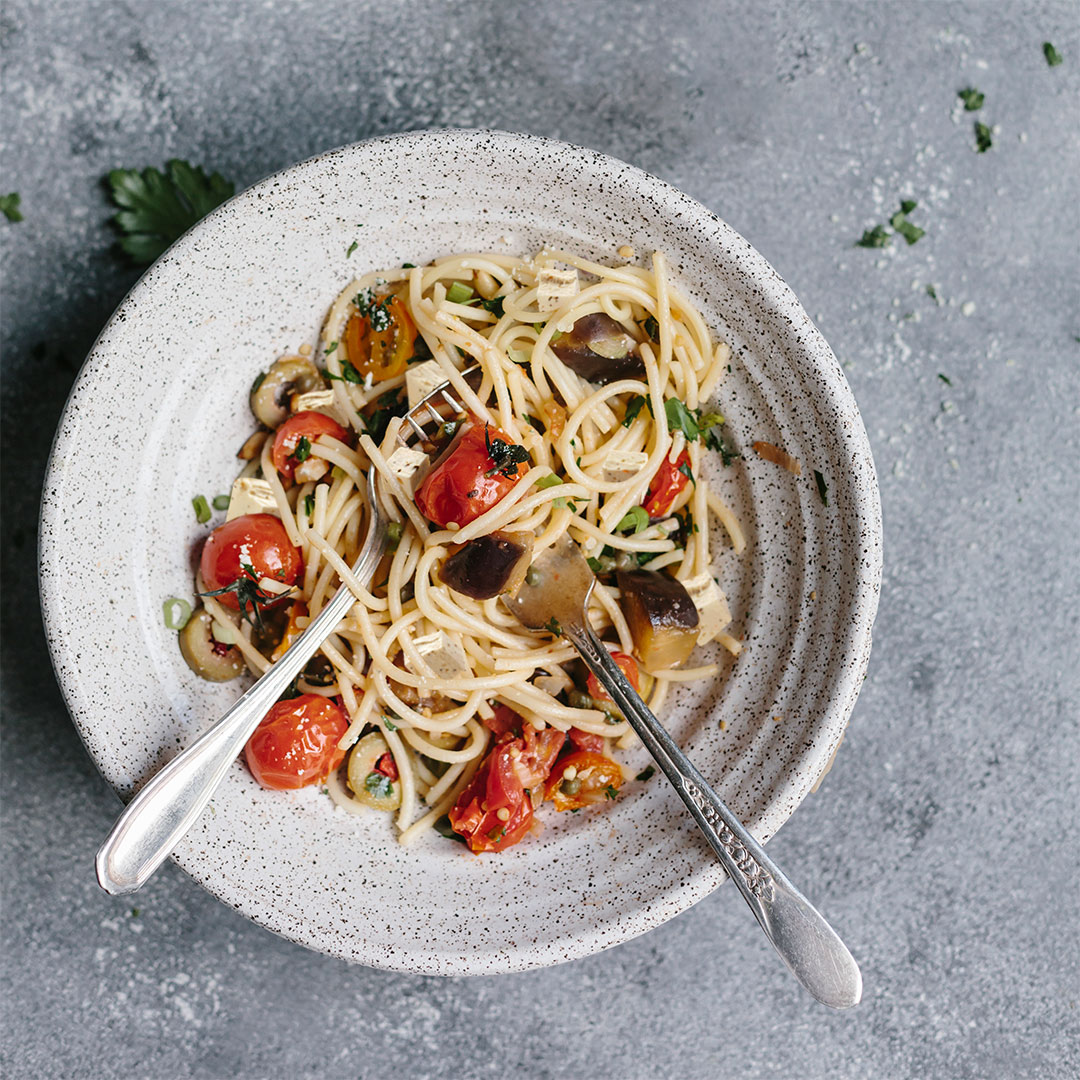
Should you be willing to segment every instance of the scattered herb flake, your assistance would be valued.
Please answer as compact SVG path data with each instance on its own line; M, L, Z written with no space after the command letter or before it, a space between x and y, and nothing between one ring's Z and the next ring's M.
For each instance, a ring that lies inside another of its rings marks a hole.
M649 780L655 773L655 766L649 765L636 775L635 780L643 782Z
M976 150L980 153L984 153L993 146L992 131L990 127L980 121L976 121L974 125L974 130L976 138Z
M358 242L354 240L350 245L346 251L346 258L350 257L357 248L358 246Z
M529 453L523 446L507 442L501 439L491 439L489 433L489 425L485 424L485 443L490 460L495 464L484 475L490 477L496 473L500 473L509 478L517 477L518 464L529 461Z
M821 472L815 469L813 473L818 493L823 505L828 506L828 489L827 484Z
M938 296L935 286L933 284L929 284L925 287L925 291L928 296L936 302L940 302Z
M659 330L659 324L655 317L650 315L643 321L642 326L645 332L653 342L659 342L660 337Z
M623 423L624 427L629 428L637 417L646 401L645 397L641 395L634 395L628 400Z
M1063 61L1063 57L1051 42L1048 41L1043 43L1043 52L1048 66L1052 67L1060 65Z
M347 360L341 362L342 374L335 374L329 371L325 372L327 378L332 381L336 380L355 384L359 384L363 381L359 373L351 363Z
M962 100L965 110L970 112L977 111L982 108L985 99L985 95L973 87L968 87L958 92L958 96Z
M20 193L13 192L8 194L0 196L0 210L5 216L9 222L16 223L24 220L23 216L19 208L21 199Z
M684 461L679 464L677 471L689 479L696 488L696 482L689 461Z
M856 242L856 246L867 248L883 248L888 246L890 241L890 237L888 232L883 225L878 224L873 229L865 230L861 238Z
M673 431L678 430L682 431L688 443L696 441L699 435L699 429L695 416L680 399L672 397L665 400L665 411L669 429Z
M215 171L208 176L203 170L177 158L167 162L164 174L155 168L136 170L115 169L109 172L107 180L112 200L119 210L112 220L122 234L121 247L136 263L151 263L192 226L235 193L234 185Z
M555 636L558 637L562 635L561 624L553 615L545 625L545 629L546 629Z
M480 299L479 306L493 314L498 318L502 318L504 313L504 303L505 297L501 296L497 296L491 299Z
M953 385L949 377L942 373L938 373L938 378L947 385L951 387Z
M306 516L310 519L313 515L315 504L315 497L314 493L310 493L305 496L304 505Z
M310 457L311 451L311 443L307 436L302 435L298 440L292 456L294 457L297 462L302 463Z
M609 784L604 790L605 797L610 800L614 800L617 798L618 792L614 785Z
M329 355L336 351L339 343L336 341L329 343L326 347L324 351L324 355Z
M364 786L366 790L376 798L382 799L390 797L393 793L393 786L391 780L386 776L376 771L373 771L367 775L364 781Z

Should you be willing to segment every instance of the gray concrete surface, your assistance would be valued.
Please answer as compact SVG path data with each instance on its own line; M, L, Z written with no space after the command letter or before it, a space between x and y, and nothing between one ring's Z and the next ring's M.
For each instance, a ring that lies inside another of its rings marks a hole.
M21 191L25 222L0 225L3 278L3 1012L0 1065L5 1077L640 1078L1074 1077L1080 1074L1080 784L1080 584L1080 291L1077 283L1080 50L1076 4L594 3L103 2L6 0L3 8L2 191ZM66 391L95 334L137 275L113 254L101 178L110 167L160 164L173 154L213 166L241 184L325 148L379 133L434 125L487 125L552 135L608 151L672 181L729 220L787 277L845 364L875 449L886 520L886 572L870 674L834 772L773 842L780 861L841 929L864 967L866 1001L851 1014L827 1014L796 989L727 888L647 937L578 963L522 976L441 981L354 968L292 946L229 912L170 865L133 902L104 896L93 882L91 856L118 809L72 730L48 663L36 607L35 523L43 465ZM864 228L887 219L903 196L915 198L925 239L879 252L852 247ZM984 91L995 147L975 154L971 117L957 112L956 91L971 82ZM1040 46L1051 39L1065 59L1049 69Z

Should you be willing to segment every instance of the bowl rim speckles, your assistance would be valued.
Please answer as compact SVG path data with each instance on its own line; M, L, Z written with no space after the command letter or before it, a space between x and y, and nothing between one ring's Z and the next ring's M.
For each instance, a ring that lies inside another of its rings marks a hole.
M59 425L44 489L40 537L41 598L56 675L79 733L105 779L125 798L229 705L238 688L201 683L187 670L159 614L165 597L192 594L194 552L207 530L192 519L191 496L226 489L236 469L233 452L250 428L244 390L276 356L314 341L329 302L359 270L492 246L524 254L547 243L613 262L620 246L667 252L675 281L734 348L732 371L721 392L730 438L744 454L715 481L745 519L750 542L745 560L720 552L716 562L748 647L717 681L680 689L664 719L723 797L762 840L776 832L825 770L843 734L866 669L881 577L881 515L871 450L851 392L831 351L783 280L742 237L703 206L664 182L610 156L536 136L481 130L436 130L384 137L326 152L265 179L203 219L148 270L110 319L81 370ZM544 834L497 857L471 857L437 835L403 850L380 814L351 818L313 789L288 794L261 791L238 762L212 804L174 854L177 862L216 896L268 928L312 948L377 967L436 974L486 974L538 967L590 954L653 928L708 894L724 877L662 778L627 786L627 796L597 815L549 815ZM778 443L805 463L802 477L790 475L748 449L757 438ZM74 572L71 552L94 553L86 572ZM827 478L828 502L817 493L814 471ZM645 763L640 751L628 760L630 776Z

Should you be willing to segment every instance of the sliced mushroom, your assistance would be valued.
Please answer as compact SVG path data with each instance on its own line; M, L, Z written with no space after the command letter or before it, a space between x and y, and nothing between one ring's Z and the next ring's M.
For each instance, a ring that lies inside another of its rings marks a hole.
M385 738L379 732L373 732L360 740L353 749L349 757L347 772L348 785L359 802L379 810L392 811L399 808L401 800L401 789L397 769Z
M594 313L579 318L568 333L562 335L552 342L551 348L563 363L577 374L588 381L601 385L620 379L641 377L645 374L644 362L637 350L638 342L620 323L605 313Z
M288 418L291 399L294 393L308 393L325 388L325 382L321 373L309 359L296 356L287 356L276 361L264 375L253 385L250 396L250 404L255 417L268 428L276 428Z
M199 609L188 621L178 635L181 652L189 667L197 674L208 681L221 682L230 681L242 673L245 665L242 654L238 648L218 642L212 635L213 620L207 611Z
M515 591L523 581L530 565L534 539L533 534L526 532L511 533L496 531L468 542L445 560L440 570L441 580L455 591L477 600L489 599L502 593Z
M699 617L696 607L683 584L667 574L645 570L617 571L617 580L621 595L621 606L628 623L634 643L634 652L645 668L654 672L675 667L687 660L697 641Z

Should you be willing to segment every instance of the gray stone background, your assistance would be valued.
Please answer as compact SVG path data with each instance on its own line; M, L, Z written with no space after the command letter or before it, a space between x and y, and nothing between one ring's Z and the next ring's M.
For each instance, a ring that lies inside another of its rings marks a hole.
M1077 280L1080 50L1077 3L435 3L5 0L3 8L2 191L20 191L25 222L0 225L3 278L3 1011L0 1064L5 1077L644 1078L1075 1077L1080 1074L1079 831L1080 293ZM773 853L840 929L864 968L866 999L853 1013L829 1014L797 989L728 887L652 934L582 962L512 977L436 980L351 967L284 942L222 907L169 864L134 901L110 898L96 888L91 857L120 807L81 748L51 674L37 611L34 538L42 472L64 396L95 335L138 274L114 254L101 178L112 166L144 167L177 155L216 168L242 186L322 149L385 132L441 125L490 126L542 133L611 152L678 185L736 226L791 283L845 365L874 447L884 503L887 562L869 676L835 769L772 843ZM875 252L852 247L864 228L887 219L903 196L914 198L925 239ZM996 129L991 152L974 153L973 117L958 111L956 91L971 83L987 94L980 117ZM1065 62L1050 69L1040 46L1053 40Z

